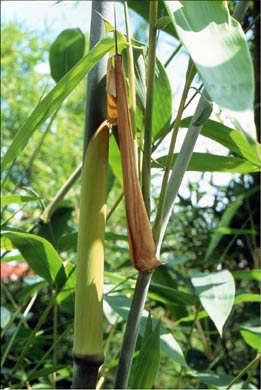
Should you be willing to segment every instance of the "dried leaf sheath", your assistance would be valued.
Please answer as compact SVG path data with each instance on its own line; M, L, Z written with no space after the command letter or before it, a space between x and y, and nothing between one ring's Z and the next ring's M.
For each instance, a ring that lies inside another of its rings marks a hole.
M111 123L116 124L116 114L118 114L117 122L122 163L124 191L128 231L132 265L137 269L141 271L151 271L162 263L156 258L155 251L155 245L143 199L136 169L133 138L132 133L131 123L127 97L127 91L124 76L124 72L122 58L119 54L114 57L114 64L115 76L113 76L112 63L109 62L107 83L108 103L108 119ZM115 84L112 79L115 77ZM117 110L115 106L117 100ZM116 85L116 91L113 85ZM110 73L112 77L110 80Z

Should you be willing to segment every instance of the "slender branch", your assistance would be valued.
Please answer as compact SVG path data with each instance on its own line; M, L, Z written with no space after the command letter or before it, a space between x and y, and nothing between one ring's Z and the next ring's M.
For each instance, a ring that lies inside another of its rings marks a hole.
M186 101L190 86L192 82L195 75L195 66L190 58L187 71L186 80L178 110L177 116L174 123L173 131L170 145L167 158L166 167L164 173L160 194L159 199L159 203L156 217L154 227L154 238L156 243L158 242L159 238L162 220L163 211L164 207L167 188L170 171L172 167L173 161L173 155L177 137L182 115L184 110Z
M154 84L155 74L156 52L156 44L157 32L156 28L158 4L158 1L151 1L150 4L150 20L149 41L148 64L147 87L146 104L145 119L144 142L144 150L142 172L142 191L144 200L148 215L150 214L150 189L151 175L150 171L151 155L152 123L153 109L153 100Z

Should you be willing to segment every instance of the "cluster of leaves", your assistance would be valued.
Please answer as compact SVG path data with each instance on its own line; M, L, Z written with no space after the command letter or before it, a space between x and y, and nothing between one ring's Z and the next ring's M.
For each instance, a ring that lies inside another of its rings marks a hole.
M37 224L46 200L50 201L81 160L84 86L77 86L94 63L114 46L114 36L108 34L94 50L83 57L82 34L74 30L70 36L76 38L76 51L82 58L75 68L58 66L59 72L52 75L57 83L43 100L41 95L50 77L39 77L32 67L45 60L47 43L42 43L39 38L29 36L30 47L43 48L35 55L35 50L27 52L23 46L24 34L17 25L5 25L3 31L9 60L3 68L7 79L14 73L8 65L16 63L16 56L29 66L13 81L13 94L7 92L4 84L3 97L4 125L6 129L3 143L4 169L13 161L10 171L4 170L2 243L4 252L3 261L26 261L34 272L34 276L27 276L15 282L3 281L2 333L3 341L3 386L20 387L28 383L34 388L54 388L69 388L71 380L71 352L74 303L76 250L77 236L76 219L78 211L78 189L77 184L69 199L57 209L46 225ZM154 273L142 322L130 382L132 388L175 388L222 388L232 385L234 377L240 373L251 360L255 362L241 379L240 387L258 388L258 377L254 370L259 362L254 359L259 348L260 328L257 323L259 302L258 283L261 278L256 259L257 244L255 238L258 228L254 223L251 196L256 195L256 188L248 189L245 179L239 184L217 191L213 208L196 207L190 199L179 198L178 209L168 228L162 251L166 266L158 268ZM104 310L105 315L104 340L107 359L100 373L101 382L105 378L104 387L111 387L117 363L122 332L128 315L136 275L128 265L128 248L122 203L108 221L106 236L106 260ZM203 155L194 153L188 170L248 173L259 171L258 144L250 145L240 131L208 120L202 130L204 136L215 140L228 148L230 156ZM172 91L164 68L158 60L156 74L153 137L154 146L170 131L172 117ZM116 143L111 142L108 205L113 208L122 192L122 178L119 153ZM144 109L144 59L140 44L136 42L136 69L138 108L137 127L142 132ZM155 162L155 169L162 169L167 159L163 156ZM56 41L51 50L51 64L60 48ZM18 90L29 101L17 104ZM10 142L15 136L14 128L25 122L8 149ZM28 107L33 107L41 98L40 102L29 118ZM60 105L73 89L73 94L64 106ZM70 50L75 43L67 37L62 49L70 41ZM158 376L160 353L163 362ZM187 128L189 119L184 119L182 125ZM131 5L142 14L137 3ZM172 25L168 24L171 33L176 36ZM200 197L198 189L194 186L193 191ZM224 205L223 198L227 198L228 207ZM119 43L125 40L119 37Z

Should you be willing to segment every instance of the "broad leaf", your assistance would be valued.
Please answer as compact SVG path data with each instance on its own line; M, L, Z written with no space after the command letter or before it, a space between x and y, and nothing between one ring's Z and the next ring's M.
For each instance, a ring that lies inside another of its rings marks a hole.
M193 153L187 169L187 171L213 172L220 172L245 173L258 172L261 170L260 167L250 162L240 158L236 157L227 156L223 156L207 153L197 153ZM167 156L160 156L153 164L154 168L165 166L167 160ZM173 157L173 164L174 164L178 155L175 153Z
M57 289L62 287L66 280L66 275L62 260L53 247L49 242L42 238L38 236L27 233L16 232L6 231L1 232L5 238L6 237L12 241L14 247L18 249L34 271L37 274L43 277L48 283L52 285Z
M250 143L244 134L244 133L239 130L230 128L221 123L212 120L208 120L203 126L201 130L201 135L205 136L219 143L229 149L230 151L254 164L259 168L260 167L261 145L257 142L253 140ZM181 127L187 128L191 121L192 117L188 117L181 121Z
M195 64L202 78L207 91L210 96L221 108L225 109L231 114L234 119L250 138L255 139L256 137L253 108L254 94L254 79L252 63L249 48L242 29L239 23L230 16L226 2L222 1L176 1L178 2L165 1L169 15L181 40L187 49Z
M45 120L51 116L54 112L69 95L79 83L101 58L113 48L115 43L114 33L110 32L94 46L92 50L78 62L78 64L67 73L45 97L36 107L25 123L18 132L3 158L2 163L2 169L4 169L7 164L13 162L24 148L37 127L42 124ZM118 35L118 44L124 44L125 40L124 36Z
M228 317L230 313L233 306L234 299L235 293L235 285L233 277L231 273L226 270L218 272L209 274L205 274L195 271L191 271L191 281L200 300L202 305L208 314L215 324L217 329L221 336L224 324Z
M83 32L78 28L72 28L64 30L60 33L51 46L49 56L49 61L51 72L53 79L57 82L82 58L84 54L85 44L85 38Z

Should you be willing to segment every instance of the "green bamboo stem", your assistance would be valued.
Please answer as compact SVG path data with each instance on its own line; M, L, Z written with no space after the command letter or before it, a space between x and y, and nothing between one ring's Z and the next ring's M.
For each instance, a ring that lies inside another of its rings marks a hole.
M96 388L97 377L99 368L104 361L103 344L103 309L102 305L104 260L104 237L106 214L107 175L108 153L108 143L109 133L106 124L100 125L106 119L104 110L102 97L97 94L98 87L106 72L107 65L105 57L93 69L88 76L85 129L83 155L83 164L81 180L81 193L80 216L77 252L78 256L75 303L74 337L73 358L73 368L72 389ZM100 15L109 20L113 12L113 2L92 1L91 31L90 36L90 49L101 39L105 31L103 21ZM104 99L106 94L104 89Z
M188 67L186 76L186 80L182 94L176 118L174 124L173 131L168 153L162 184L159 199L159 203L156 216L153 230L155 242L157 243L159 239L163 213L169 176L173 163L173 155L179 128L186 101L190 86L192 82L195 75L196 70L194 64L190 58L188 65Z
M80 163L73 173L71 175L63 185L57 193L50 203L45 209L40 218L40 220L44 223L48 223L52 215L56 209L59 204L78 179L79 178L81 173L82 163Z
M146 272L139 272L136 284L133 298L130 310L125 332L118 365L114 387L116 389L127 389L129 376L131 368L133 357L134 352L139 331L140 322L141 320L146 298L150 283L152 275L152 273Z
M148 215L150 214L150 193L151 173L150 171L151 157L152 124L153 108L154 83L155 75L156 53L156 36L157 32L156 28L158 5L158 1L151 1L150 4L150 16L149 39L148 64L147 83L146 106L144 123L144 149L142 169L142 191L145 204Z

